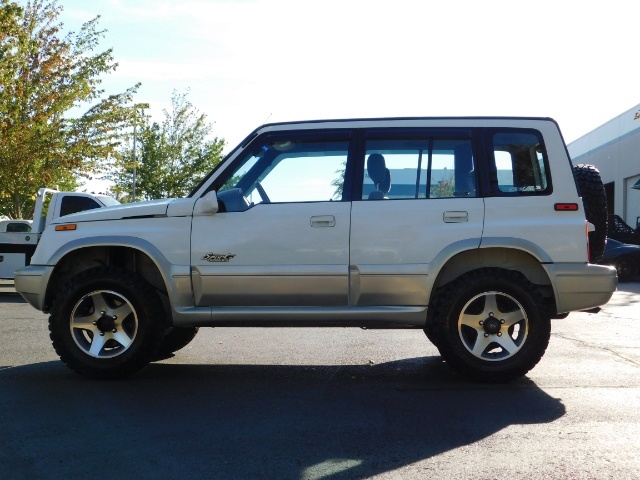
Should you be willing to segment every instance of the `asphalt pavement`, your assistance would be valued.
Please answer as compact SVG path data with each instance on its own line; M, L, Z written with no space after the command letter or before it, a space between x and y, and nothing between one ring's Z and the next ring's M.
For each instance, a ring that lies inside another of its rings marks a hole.
M267 479L326 480L361 479L488 479L637 480L640 472L640 283L625 283L600 313L573 313L566 319L553 321L551 342L544 358L526 377L505 385L485 385L470 382L452 372L420 331L363 330L352 328L229 328L203 329L191 344L171 358L152 364L126 381L96 381L79 376L60 363L48 340L46 317L14 294L0 296L0 478L15 479Z

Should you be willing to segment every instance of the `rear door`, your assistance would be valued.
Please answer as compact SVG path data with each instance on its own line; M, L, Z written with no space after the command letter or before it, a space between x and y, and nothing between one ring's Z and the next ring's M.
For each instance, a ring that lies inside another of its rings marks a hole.
M385 305L426 306L429 296L430 263L442 252L456 242L462 248L478 248L482 236L484 209L483 199L477 196L474 144L470 130L409 129L383 130L371 129L364 136L364 162L359 191L352 207L351 255L350 264L350 301L352 305Z

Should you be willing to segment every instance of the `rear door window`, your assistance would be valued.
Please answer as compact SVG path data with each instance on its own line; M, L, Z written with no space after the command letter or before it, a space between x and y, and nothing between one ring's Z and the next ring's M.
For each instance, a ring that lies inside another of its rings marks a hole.
M419 138L409 131L406 135L398 132L386 138L384 134L373 134L373 138L367 139L365 150L365 161L362 191L362 200L399 199L435 199L439 198L476 197L475 161L470 137L458 137L436 132L426 132Z

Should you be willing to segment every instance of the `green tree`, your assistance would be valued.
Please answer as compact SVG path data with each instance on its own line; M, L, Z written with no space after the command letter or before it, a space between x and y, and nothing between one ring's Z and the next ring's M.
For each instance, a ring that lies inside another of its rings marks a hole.
M124 92L104 98L100 76L114 71L116 67L111 50L93 53L105 31L98 30L98 17L85 23L78 32L71 32L63 36L58 18L62 9L56 0L29 0L23 8L14 1L0 0L0 213L14 218L24 216L32 208L35 192L41 187L75 188L77 175L98 171L106 166L110 156L118 147L131 123L133 95L137 89L137 85Z
M431 186L430 193L430 198L449 198L454 196L454 175L450 174L448 178L444 178L438 181L437 184Z
M171 100L171 110L164 109L164 120L161 124L155 123L149 124L145 117L137 137L138 159L136 166L136 200L184 197L221 161L224 140L216 137L210 140L212 125L206 121L206 115L199 112L187 98L187 94L174 91ZM124 174L115 174L110 177L116 183L113 192L122 201L128 201L133 190L133 154L130 148L120 153L120 171L124 170Z

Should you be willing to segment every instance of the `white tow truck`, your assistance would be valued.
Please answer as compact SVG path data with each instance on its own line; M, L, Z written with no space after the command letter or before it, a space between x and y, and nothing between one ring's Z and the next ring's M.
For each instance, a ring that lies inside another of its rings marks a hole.
M0 218L0 279L14 279L14 271L29 264L38 242L44 229L56 218L73 213L119 204L118 201L106 195L76 192L63 192L45 188L40 188L37 193L33 220Z

